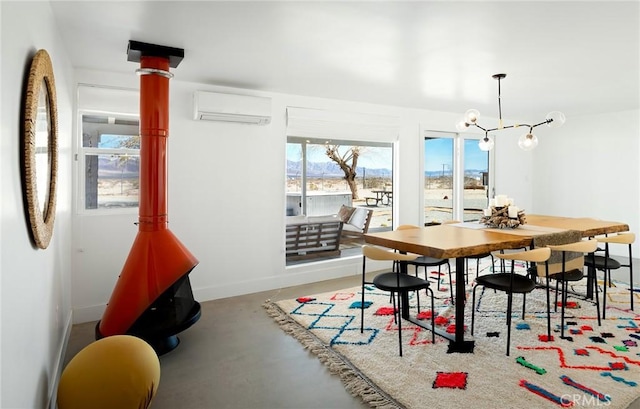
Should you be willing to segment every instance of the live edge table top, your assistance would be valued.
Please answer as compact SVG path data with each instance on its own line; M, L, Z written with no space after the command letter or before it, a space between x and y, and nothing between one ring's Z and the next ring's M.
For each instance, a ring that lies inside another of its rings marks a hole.
M454 258L486 253L502 249L527 247L531 242L531 237L527 235L523 236L499 232L492 229L473 229L448 225L438 225L424 228L400 230L366 234L364 240L368 243L412 253L438 258Z
M582 232L583 237L592 237L600 235L629 231L629 227L627 224L613 221L607 221L596 219L583 217L579 218L554 216L536 215L526 215L527 224L535 226L550 227L567 230L577 230Z
M577 230L582 232L583 237L588 237L625 231L630 230L627 224L588 218L577 218L535 215L527 215L527 223L516 229L507 229L473 228L460 227L468 223L438 225L423 228L391 231L365 234L365 239L367 243L437 258L455 258L481 254L503 249L521 248L530 246L533 237L555 231L570 230Z

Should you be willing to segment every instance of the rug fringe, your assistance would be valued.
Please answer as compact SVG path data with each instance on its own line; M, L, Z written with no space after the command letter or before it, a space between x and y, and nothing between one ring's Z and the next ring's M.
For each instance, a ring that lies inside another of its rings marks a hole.
M372 408L381 409L403 409L405 408L383 392L377 387L363 374L359 371L343 356L328 346L293 319L277 305L267 299L263 305L269 316L273 318L284 331L299 341L303 347L318 357L321 362L326 365L330 372L339 376L346 388L352 395L360 398Z

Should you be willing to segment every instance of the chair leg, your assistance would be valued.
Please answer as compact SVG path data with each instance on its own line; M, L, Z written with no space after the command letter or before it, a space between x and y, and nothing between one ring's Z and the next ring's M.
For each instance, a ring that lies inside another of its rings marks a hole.
M567 298L566 296L567 284L563 279L562 284L561 305L561 338L564 338L564 332L565 312L565 306Z
M394 261L392 267L392 271L397 273L398 271L399 273L399 267L400 269L399 263L398 261ZM394 293L392 292L390 292L390 296L389 301L391 304L393 301ZM397 268L398 270L395 269Z
M509 356L510 354L510 337L511 333L512 307L512 300L513 296L512 293L508 293L507 317L507 346L506 355Z
M603 298L602 315L602 319L606 318L606 298L608 282L610 285L610 274L608 278L606 273L608 272L604 271L603 278ZM595 273L594 284L594 288L598 288L597 279L597 270L594 270L596 274Z
M418 305L418 313L419 311L419 300L420 302L419 295L419 291L416 291L416 297ZM427 276L426 278L427 273L427 269L425 266L425 280L427 280ZM416 266L416 277L418 277L418 266Z
M469 265L469 259L467 258L465 258L465 284L468 284L469 280L469 274L468 270L469 268L468 263Z
M455 305L455 300L453 288L453 284L451 266L448 260L447 262L448 272L450 283L449 282L451 297L451 304L454 305ZM439 268L440 270L440 265Z
M397 324L396 313L396 293L392 291L391 295L393 299L392 306L393 306L394 322L395 323ZM400 297L400 296L398 292L398 297ZM400 308L398 308L398 311L400 311ZM398 303L399 304L399 300ZM401 306L397 306L399 307Z
M473 337L474 331L475 313L475 309L476 289L480 286L476 285L475 285L472 292L472 311L471 330L470 332Z
M402 319L401 315L402 307L402 296L400 292L398 292L398 317L397 322L398 328L399 350L399 356L402 357L402 336L401 331L402 333L402 323L401 325ZM395 318L395 309L394 311L394 320Z
M550 310L550 306L549 279L548 275L547 273L546 282L546 291L547 311L547 330L548 340L550 343L551 339L551 325Z
M431 316L432 322L432 343L435 344L435 312L434 295L433 290L430 288L426 288L427 292L430 293L431 299L431 312L432 318Z
M598 326L601 326L601 317L599 301L599 294L597 280L594 279L594 292L596 300L596 306L597 316ZM604 312L603 310L603 314L604 316ZM606 289L606 284L605 287Z
M364 320L365 296L365 280L364 271L363 273L362 278L361 295L362 293L361 302L361 307L360 305L361 311L361 333L363 333Z

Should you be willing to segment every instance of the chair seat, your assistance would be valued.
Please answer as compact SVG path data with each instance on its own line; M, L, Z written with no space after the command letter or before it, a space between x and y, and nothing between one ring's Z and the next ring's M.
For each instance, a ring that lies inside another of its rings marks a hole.
M593 262L591 257L586 257L584 264L589 267L594 267L599 270L604 270L605 266L605 260L606 258L607 269L617 269L621 268L621 263L613 258L608 258L601 256L596 255Z
M378 288L385 291L395 292L399 291L413 291L428 288L430 284L429 282L420 278L406 274L400 274L393 272L383 273L376 276L373 280L373 284ZM398 277L399 279L399 287L398 284Z
M412 261L410 261L407 263L411 265L426 266L435 266L447 264L448 260L447 258L443 259L425 256L421 256Z
M481 285L485 287L502 291L509 292L511 284L511 279L512 275L509 273L497 273L495 274L488 274L477 277L476 281L477 285ZM524 276L513 274L513 286L511 292L516 293L526 293L530 292L535 288L536 284L534 281Z
M568 271L564 273L564 281L579 281L583 279L584 278L584 274L582 270L577 269L573 269ZM549 278L554 280L563 281L562 279L563 277L562 273L556 273L558 274L549 275Z

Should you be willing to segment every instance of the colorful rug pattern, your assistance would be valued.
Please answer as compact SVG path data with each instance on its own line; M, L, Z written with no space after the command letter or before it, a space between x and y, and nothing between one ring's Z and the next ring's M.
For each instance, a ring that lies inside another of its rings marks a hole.
M607 291L607 319L597 326L595 305L580 298L571 298L566 312L565 339L559 339L560 314L552 312L553 340L548 340L546 334L546 292L539 288L527 296L525 319L521 315L522 297L515 295L511 342L511 356L506 356L506 295L478 288L474 336L469 335L472 285L467 285L466 327L464 336L475 340L474 354L447 353L448 341L436 335L436 344L431 343L431 332L406 321L402 321L403 357L398 356L398 334L389 295L368 284L365 289L365 329L360 333L361 287L275 302L267 301L264 306L285 331L295 337L341 378L349 391L376 408L505 408L605 407L628 408L640 395L640 314L629 310L629 287L619 284ZM436 296L436 325L453 332L454 308L450 303L447 276L431 272ZM416 297L411 296L412 314L430 322L431 314L427 294L420 293L421 312L417 312ZM577 292L584 293L584 282L572 288ZM490 268L485 265L479 274L490 273ZM639 292L634 292L636 303L640 303ZM476 275L471 267L471 278Z

